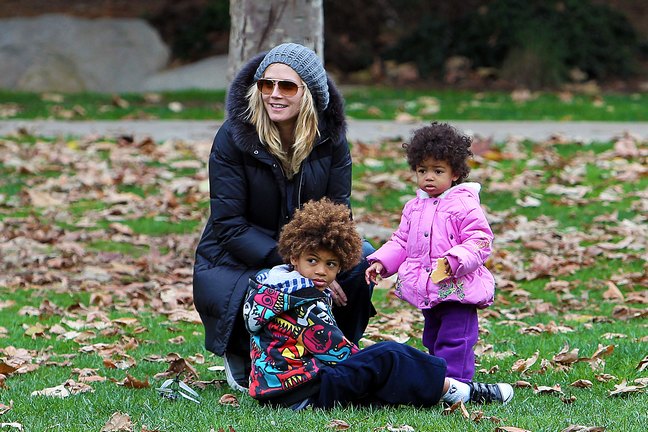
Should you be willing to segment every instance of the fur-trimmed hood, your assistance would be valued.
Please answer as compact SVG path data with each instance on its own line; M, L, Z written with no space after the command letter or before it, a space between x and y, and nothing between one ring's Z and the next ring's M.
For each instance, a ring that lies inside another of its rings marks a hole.
M256 71L265 56L265 52L257 55L244 65L231 83L227 97L226 108L227 116L231 123L233 133L245 143L257 142L258 138L254 127L245 118L248 105L246 94L251 85L255 83L254 76ZM326 109L318 113L319 120L320 140L328 138L335 140L344 138L346 134L346 121L344 113L344 99L329 76L328 78L329 103Z

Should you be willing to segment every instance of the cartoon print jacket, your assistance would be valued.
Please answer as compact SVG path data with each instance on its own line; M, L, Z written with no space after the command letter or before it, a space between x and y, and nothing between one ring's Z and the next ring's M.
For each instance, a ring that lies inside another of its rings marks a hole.
M400 225L388 242L367 258L369 262L379 261L384 265L383 278L398 272L396 295L420 309L431 308L444 301L453 301L484 308L492 304L494 296L494 277L484 265L490 254L493 235L479 201L479 191L481 187L478 183L468 182L452 187L438 197L430 197L422 190L417 190L417 197L407 202L403 209ZM436 267L436 259L446 257L454 275L436 284L429 277Z
M302 276L287 265L280 265L258 275L255 280L251 280L243 310L244 321L251 336L251 354L252 366L249 389L249 394L255 399L265 399L279 397L289 392L293 392L316 377L317 373L322 366L335 364L344 360L358 351L358 347L346 339L334 320L331 310L331 297L325 292L319 291L310 280Z

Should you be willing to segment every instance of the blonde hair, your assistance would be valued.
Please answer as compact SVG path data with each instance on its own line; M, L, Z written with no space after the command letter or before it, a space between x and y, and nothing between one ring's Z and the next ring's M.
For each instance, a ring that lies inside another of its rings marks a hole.
M261 92L257 88L255 83L249 89L246 95L248 101L247 120L254 125L260 140L279 161L287 178L292 178L299 170L303 161L308 157L319 134L317 113L312 95L304 83L304 91L300 103L300 108L295 127L295 140L289 152L284 151L277 126L270 118L264 106Z

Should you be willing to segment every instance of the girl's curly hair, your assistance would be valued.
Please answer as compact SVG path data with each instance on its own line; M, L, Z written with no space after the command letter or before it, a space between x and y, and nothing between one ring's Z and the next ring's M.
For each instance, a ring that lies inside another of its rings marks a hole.
M459 177L455 183L458 184L466 180L470 171L468 160L473 154L470 148L472 142L471 138L462 134L455 128L445 123L432 122L430 125L419 128L415 131L409 144L405 143L402 147L406 150L407 162L413 171L426 159L431 158L438 160L447 161L452 169L453 173Z
M362 239L356 229L355 223L351 218L350 210L346 205L333 203L327 197L317 201L309 201L300 209L296 211L292 220L283 227L278 243L278 252L287 264L292 257L297 257L305 253L319 249L327 249L337 256L340 262L341 271L352 269L362 258Z

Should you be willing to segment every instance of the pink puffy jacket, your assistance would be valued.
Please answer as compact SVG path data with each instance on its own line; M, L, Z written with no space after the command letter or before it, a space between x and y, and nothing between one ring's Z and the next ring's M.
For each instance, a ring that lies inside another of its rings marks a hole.
M481 187L478 183L463 183L451 188L438 197L430 197L422 190L417 190L417 197L407 202L404 207L399 227L393 234L390 240L367 258L369 262L380 261L384 267L382 277L388 277L398 272L396 295L420 309L431 308L443 301L453 301L484 308L492 304L494 296L494 278L484 265L490 253L493 234L478 200ZM436 265L436 259L446 257L452 269L452 276L436 284L429 278Z

